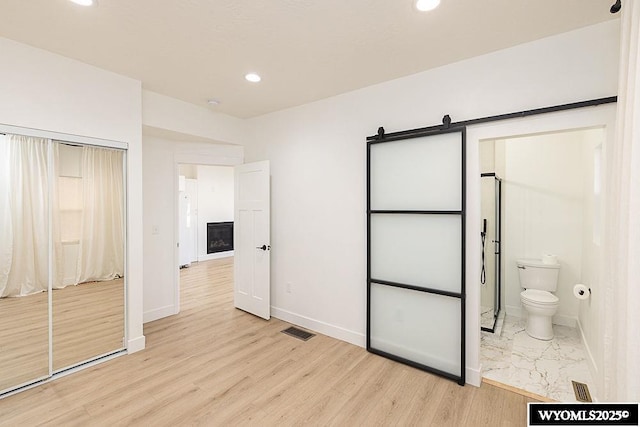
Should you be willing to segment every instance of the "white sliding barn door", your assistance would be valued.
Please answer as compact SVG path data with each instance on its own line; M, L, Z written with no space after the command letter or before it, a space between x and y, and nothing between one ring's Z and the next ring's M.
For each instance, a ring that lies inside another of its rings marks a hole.
M235 167L235 220L234 229L234 303L235 307L268 320L270 316L270 187L269 179L270 170L268 161L259 162L240 165Z
M367 349L372 352L415 367L453 379L461 385L465 384L465 280L464 276L465 208L465 128L453 128L414 135L386 136L368 141L368 228Z

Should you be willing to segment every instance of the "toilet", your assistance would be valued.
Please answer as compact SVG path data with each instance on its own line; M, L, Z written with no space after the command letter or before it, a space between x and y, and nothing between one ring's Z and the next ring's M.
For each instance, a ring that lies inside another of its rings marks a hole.
M554 335L552 325L552 317L557 311L559 304L559 299L552 292L556 292L560 265L556 262L548 263L538 259L521 259L516 261L519 274L520 285L524 289L521 293L521 303L528 315L525 329L528 335L534 338L542 340L551 340Z

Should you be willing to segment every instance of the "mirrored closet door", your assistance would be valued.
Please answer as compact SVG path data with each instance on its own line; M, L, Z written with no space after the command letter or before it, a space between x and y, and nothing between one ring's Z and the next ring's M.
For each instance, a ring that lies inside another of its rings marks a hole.
M124 178L125 150L92 146L20 135L0 134L0 316L0 393L48 378L55 373L124 349L125 289L125 209Z
M0 391L15 388L49 376L49 349L50 345L49 336L49 227L48 215L50 202L49 191L49 168L48 154L49 144L46 139L15 135L0 135L0 377Z
M123 348L124 323L124 236L123 151L109 148L73 145L62 142L53 142L55 186L53 197L53 249L54 253L52 305L53 355L53 372L58 371L88 360Z

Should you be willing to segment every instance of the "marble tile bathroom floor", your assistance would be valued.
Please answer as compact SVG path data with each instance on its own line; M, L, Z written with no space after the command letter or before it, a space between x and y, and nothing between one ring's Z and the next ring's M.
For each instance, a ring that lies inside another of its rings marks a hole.
M489 379L561 402L576 402L571 380L586 383L593 399L596 400L596 391L589 371L586 353L577 329L553 324L554 338L548 341L536 340L525 333L526 320L511 316L505 316L500 328L496 328L496 333L481 332L481 351L482 377Z
M493 307L489 307L481 306L481 327L486 328L492 328L494 325L494 311Z
M494 320L494 308L482 306L481 309L481 328L494 328L494 334L499 336L501 332L501 328L504 321L504 311L499 311L498 318Z

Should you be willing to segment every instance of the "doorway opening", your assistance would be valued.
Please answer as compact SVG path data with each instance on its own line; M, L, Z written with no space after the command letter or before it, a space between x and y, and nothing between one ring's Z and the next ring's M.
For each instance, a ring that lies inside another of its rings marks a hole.
M576 401L571 381L579 381L595 389L595 384L589 369L589 351L583 342L583 323L598 323L597 312L591 313L572 292L577 283L598 281L596 266L600 257L600 192L602 179L601 156L605 135L604 127L597 127L531 135L522 135L480 141L481 173L492 172L501 177L502 204L496 204L491 192L481 192L483 215L487 206L495 206L500 215L487 215L482 219L490 222L501 216L502 222L498 235L502 235L496 247L504 262L495 264L490 276L504 278L502 287L496 289L495 305L504 307L493 331L482 332L480 353L484 378L559 401ZM554 299L545 317L554 332L550 339L535 337L534 313L524 295L526 288ZM535 265L538 260L542 274L553 270L559 273L549 287L523 279L523 265ZM481 287L481 306L492 295L488 279Z
M178 267L182 269L191 267L195 263L200 263L212 260L226 258L232 266L234 253L233 248L234 196L234 168L230 166L180 163L178 167L178 213L177 217L178 225ZM212 224L224 224L223 229L213 243L210 241ZM179 295L181 276L179 273L176 291ZM229 229L231 233L230 243L228 238ZM212 243L216 250L211 250Z

